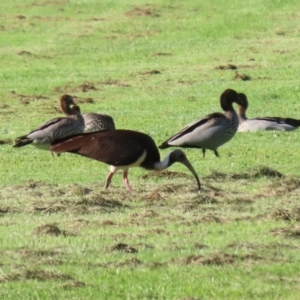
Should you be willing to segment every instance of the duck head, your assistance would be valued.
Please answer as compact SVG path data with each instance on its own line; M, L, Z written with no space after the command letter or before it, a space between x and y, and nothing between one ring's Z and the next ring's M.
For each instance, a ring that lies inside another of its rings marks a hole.
M241 105L241 101L236 91L232 89L226 89L221 95L220 100L220 104L224 112L225 111L232 111L233 109L232 103L234 102L239 105Z
M240 97L240 102L242 103L238 104L238 110L239 114L238 112L239 117L244 118L242 119L246 119L246 114L245 114L247 109L248 109L249 104L248 103L247 96L243 93L238 93L239 99Z
M77 106L76 105L74 101L72 96L68 95L63 95L62 97L61 95L59 102L61 111L66 115L71 115L75 113L77 113L75 109L74 111L71 107L71 105Z

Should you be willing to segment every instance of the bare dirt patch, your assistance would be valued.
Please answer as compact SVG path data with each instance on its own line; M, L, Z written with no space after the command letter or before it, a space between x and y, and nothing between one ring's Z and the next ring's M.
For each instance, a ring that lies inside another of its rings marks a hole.
M75 102L75 103L80 104L93 104L95 102L93 98L88 97L86 98L82 98L77 96L73 96L73 98Z
M111 248L111 251L118 251L128 253L137 253L138 251L137 249L128 245L124 243L119 243L115 245Z
M214 67L214 69L219 70L229 70L246 69L253 69L259 67L256 65L245 64L237 65L232 64L228 64L226 65L221 65Z
M149 194L144 196L143 199L150 202L155 202L159 201L160 202L165 200L165 198L157 191L153 191L153 192Z
M66 85L54 88L54 92L62 94L75 92L87 92L94 91L98 90L98 89L93 82L87 82L89 81L81 83L77 86L74 87L71 83L67 83Z
M32 53L28 51L23 50L16 53L16 54L21 56L25 55L26 56L32 56L33 54Z
M40 236L42 235L59 236L63 236L72 235L72 234L65 232L67 231L62 230L55 224L46 224L44 225L38 226L38 227L34 229L34 235Z
M93 83L89 82L85 82L81 84L76 87L73 88L73 91L76 92L84 92L93 91L97 90L97 89Z
M251 76L244 74L240 73L239 74L236 70L235 75L233 78L235 80L250 81L252 79Z
M108 79L104 81L99 82L101 83L99 84L106 85L115 85L121 87L130 87L130 85L126 83L119 81L121 80L113 79Z
M140 72L141 75L155 75L160 74L162 73L158 70L154 70L156 69L152 70Z
M151 54L153 55L151 56L172 56L172 53L166 52L156 52Z
M237 68L237 66L232 64L228 64L226 65L220 65L215 67L214 69L219 70L236 70Z
M129 11L125 12L125 16L130 17L148 16L151 17L158 17L160 16L156 9L153 6L147 5L143 7L137 7L139 6L134 7Z
M34 94L28 95L19 94L14 91L11 91L11 96L14 97L19 98L19 100L23 105L27 105L31 102L41 100L48 100L49 98L49 97L42 95L38 95Z
M8 139L6 140L0 140L0 146L3 145L12 145L14 143L13 140Z

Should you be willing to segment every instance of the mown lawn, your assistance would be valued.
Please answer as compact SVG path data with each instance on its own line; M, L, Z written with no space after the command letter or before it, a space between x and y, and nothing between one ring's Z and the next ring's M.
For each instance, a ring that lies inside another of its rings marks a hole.
M134 191L130 194L124 188L121 175L116 175L109 190L102 188L109 168L104 164L69 154L57 157L29 146L17 149L11 147L15 138L28 132L46 120L61 115L57 101L62 94L71 94L84 112L101 112L113 116L117 127L142 131L150 135L159 144L190 122L211 112L220 111L219 96L228 87L247 94L250 104L248 116L286 116L300 119L298 74L299 70L300 7L296 0L278 1L183 1L91 1L43 1L16 0L0 2L0 79L0 295L1 299L174 299L187 300L210 299L298 299L300 262L300 208L299 131L281 132L238 133L233 140L219 149L220 160L209 150L204 159L200 150L184 150L199 175L203 188L199 193L194 179L182 165L175 165L161 174L148 173L141 169L131 169L129 178ZM169 150L162 150L163 157Z

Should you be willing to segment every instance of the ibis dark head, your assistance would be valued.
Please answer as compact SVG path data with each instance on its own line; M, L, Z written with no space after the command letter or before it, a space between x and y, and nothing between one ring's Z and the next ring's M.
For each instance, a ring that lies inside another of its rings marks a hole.
M199 177L183 151L179 149L177 149L170 153L169 158L169 166L170 166L176 162L178 162L186 166L191 172L194 176L196 180L198 185L198 188L200 191L201 187Z
M233 105L232 107L233 102L234 102L239 105L241 105L241 101L236 91L232 89L226 89L221 95L220 100L220 104L224 112L225 111L232 111L233 109Z

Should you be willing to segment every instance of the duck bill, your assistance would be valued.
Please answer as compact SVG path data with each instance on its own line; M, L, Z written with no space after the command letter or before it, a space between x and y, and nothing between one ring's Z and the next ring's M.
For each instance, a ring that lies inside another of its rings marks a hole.
M187 167L191 172L194 176L197 182L199 191L201 190L201 186L199 178L195 170L191 164L188 160L188 159L184 160L180 162Z

